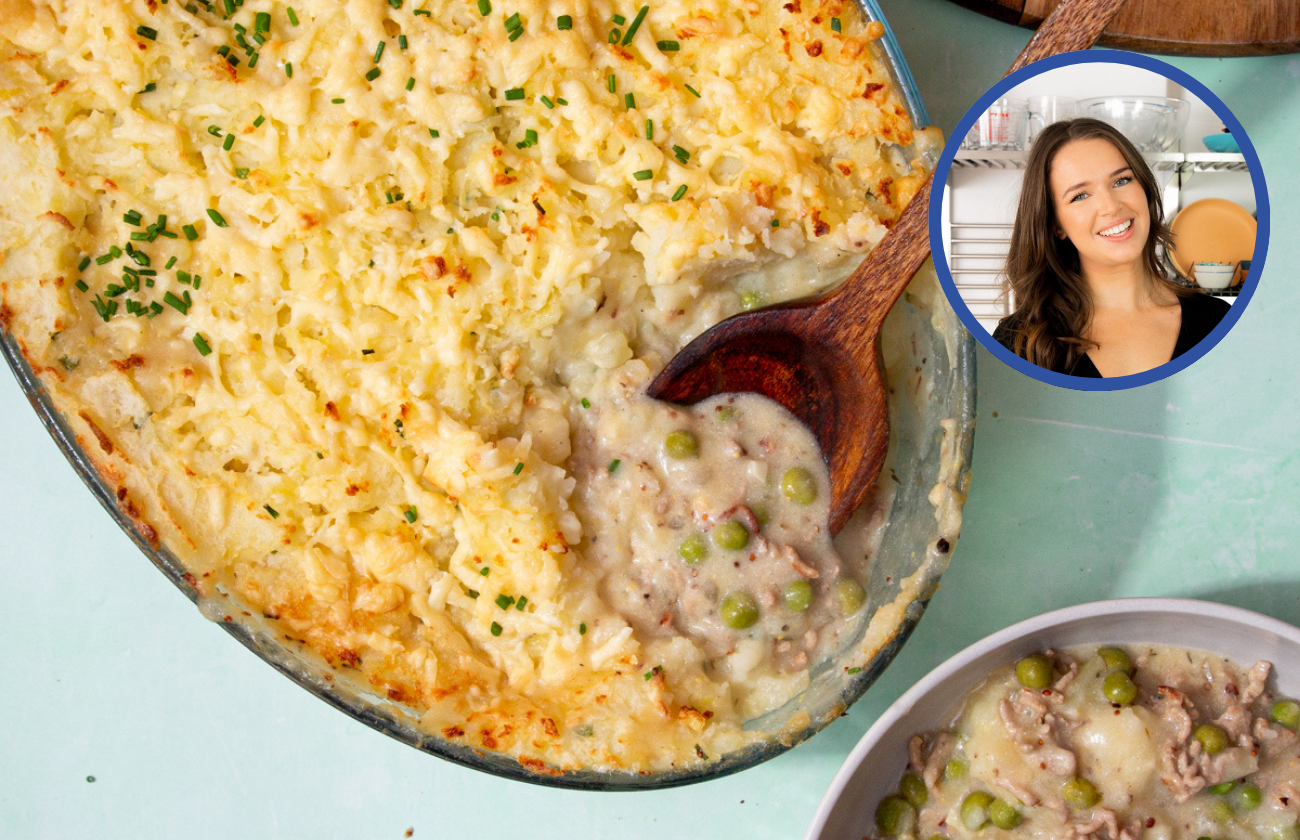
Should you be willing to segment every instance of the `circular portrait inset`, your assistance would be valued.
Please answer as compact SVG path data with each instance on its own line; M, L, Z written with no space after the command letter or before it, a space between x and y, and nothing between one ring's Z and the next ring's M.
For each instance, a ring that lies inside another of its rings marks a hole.
M1038 62L1002 80L967 113L945 149L936 173L945 176L944 188L932 195L931 235L936 267L953 307L980 343L1009 365L1041 381L1078 390L1114 390L1152 382L1183 369L1210 350L1240 317L1257 281L1268 239L1267 195L1258 160L1240 124L1220 100L1184 72L1148 57L1110 51L1071 53Z

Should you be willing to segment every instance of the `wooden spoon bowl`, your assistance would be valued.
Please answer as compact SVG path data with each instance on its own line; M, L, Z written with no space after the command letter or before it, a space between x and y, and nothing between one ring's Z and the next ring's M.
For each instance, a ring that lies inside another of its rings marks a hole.
M889 435L887 393L879 347L879 331L888 312L930 252L928 211L931 183L928 178L891 231L847 280L830 293L732 317L705 332L680 351L646 390L653 398L690 405L719 393L754 392L771 398L798 417L817 439L829 469L831 489L829 529L837 534L864 499L877 477L887 452ZM1090 47L1125 0L1064 0L1043 24L1008 73L1046 56Z

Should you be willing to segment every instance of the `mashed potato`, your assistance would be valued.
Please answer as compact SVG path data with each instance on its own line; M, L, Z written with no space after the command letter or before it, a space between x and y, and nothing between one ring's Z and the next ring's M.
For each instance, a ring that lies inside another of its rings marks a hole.
M46 385L144 538L177 554L201 596L226 592L361 684L420 718L422 728L452 742L503 753L544 772L579 767L655 771L709 761L762 735L743 731L748 689L715 674L703 650L685 637L656 642L652 658L633 627L603 599L583 551L594 536L569 503L576 483L568 464L584 412L618 381L643 380L694 335L740 308L805 294L838 281L883 235L922 179L899 147L937 139L911 127L871 46L881 32L845 0L775 3L674 0L647 6L568 0L296 0L290 5L251 0L0 0L0 320Z

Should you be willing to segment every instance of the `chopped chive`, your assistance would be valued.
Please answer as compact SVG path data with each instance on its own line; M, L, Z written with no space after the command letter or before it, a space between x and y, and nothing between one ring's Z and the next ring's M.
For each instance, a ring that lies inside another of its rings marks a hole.
M291 62L286 62L284 66L284 70L286 77L291 78L293 77L293 67Z
M299 21L295 11L292 7L287 7L287 16L290 22L294 26L299 26Z
M773 228L779 228L781 224L779 219L773 219L770 226Z
M137 231L130 233L129 238L133 241L151 241L149 233Z
M140 225L142 221L142 215L137 211L133 209L124 214L123 219L126 222L131 225L136 226Z
M234 0L224 0L224 5L227 17L233 16L235 14L237 6Z
M234 173L238 179L246 179L250 171L248 168L235 168Z
M565 106L569 104L565 98L557 97L556 101L559 106Z
M478 4L478 8L482 16L486 16L490 14L492 10L492 6L489 0L479 0Z
M680 42L673 40L661 40L657 42L657 48L662 52L680 51Z
M619 467L621 463L621 459L615 459L611 461L608 467L608 471L612 473L616 471Z
M78 266L78 271L83 271L90 265L91 261L91 257L83 257Z
M626 24L626 18L619 14L615 14L612 18L613 23L620 26Z
M526 596L520 596L516 603L516 610L523 611L526 605L528 600Z
M654 134L654 125L652 119L647 119L645 122L645 135L647 140L653 140Z
M580 635L585 635L587 631L587 626L584 622L579 624L579 631Z
M269 505L264 505L264 509L271 515L273 519L278 519L279 515L281 514Z
M467 589L466 592L468 596L474 599L478 598L480 594L477 590Z
M372 82L381 75L381 71L379 67L372 67L365 75L366 80Z
M212 208L207 208L207 214L214 224L219 227L227 227L228 225L226 221L220 212Z
M631 91L625 94L624 100L626 108L629 110L636 108L634 95Z
M508 39L511 43L512 42L518 39L524 32L523 28L518 28L510 31L509 30Z
M147 93L152 92L156 90L156 82L149 82L139 93Z
M187 314L189 306L183 299L179 298L170 291L167 291L164 296L164 303L172 307L183 314Z
M215 137L222 137L222 130L218 126L214 125L210 125L207 129L208 133ZM133 223L134 224L140 223L138 221Z
M380 41L375 51L373 59L373 63L377 65L380 61L383 55L385 49L386 43L385 41Z
M414 77L409 77L406 83L405 88L407 91L411 91L415 85L415 81Z
M623 46L629 45L645 18L648 12L648 5L643 5L629 27L622 41Z
M491 634L495 637L498 637L502 634L503 630L502 626L495 621L491 623L490 630Z
M515 600L513 597L504 594L500 594L495 599L495 603L503 610L507 609L514 604Z
M832 17L831 22L831 27L832 31L838 33L842 31L841 19L837 17Z
M687 90L691 93L697 98L701 98L701 94L695 89L689 85L684 85Z
M674 145L673 148L674 154L676 158L680 163L684 164L690 159L690 153L679 145Z
M410 506L405 510L404 515L408 523L414 523L419 515L415 506Z
M676 190L672 197L671 201L678 201L686 194L687 190L687 186L683 184Z
M332 104L343 104L345 101L345 99L341 97L336 97L331 100Z
M562 15L557 18L556 24L558 30L566 31L572 29L573 25L573 18L569 15Z
M429 127L429 133L431 137L436 139L440 136L440 132L437 130Z
M114 300L104 301L98 294L92 303L103 321L107 322L117 310L119 304Z
M364 349L361 351L363 356L371 355L375 353L375 350L371 349Z
M547 96L543 95L540 100L548 109L552 109L555 107L555 103Z
M520 14L516 12L507 18L504 22L504 26L507 31L512 31L521 27L522 23Z
M523 88L514 88L505 90L505 99L508 101L512 101L523 100L525 97L525 92Z
M105 254L95 259L95 263L102 266L112 261L113 257L107 254Z
M407 50L409 45L407 37L403 34L398 36L398 44L400 49L404 51Z
M116 259L121 256L123 252L118 246L114 245L115 246L111 246L108 253L111 259Z
M163 312L163 306L156 301L155 301L150 304L148 317L152 318Z
M271 18L269 13L265 12L259 12L255 14L254 28L256 32L269 32L271 23Z
M388 5L393 8L400 10L403 4L404 0L388 0Z
M617 83L616 76L612 73L607 76L607 87L610 93L616 92L617 87Z
M76 284L75 284L77 289L82 292L88 291L88 285L82 280L78 280Z
M188 241L195 241L198 237L196 229L193 224L187 224L182 226L182 229Z
M264 123L265 119L264 115L259 115L253 122L253 127L260 127Z
M235 141L235 136L232 134L227 134L222 146L224 151L230 151Z
M513 471L513 475L518 475L522 472L524 468L524 463L520 462L516 464L516 465Z
M136 33L142 37L151 40L157 40L158 31L153 28L141 25L137 27Z
M210 354L211 354L212 350L209 344L206 340L200 333L196 332L194 335L192 340L194 345L200 354L200 355L205 357Z
M653 176L653 170L647 169L634 172L633 176L636 180L643 181L651 179Z
M490 567L483 567L479 572L481 576L489 576L491 570Z
M608 34L608 43L613 44L618 44L622 34L621 29L615 28Z
M859 673L861 670L860 666L846 669L846 674L853 675Z
M588 399L584 397L580 402L581 406L585 409L590 408L590 403Z
M417 9L413 10L413 14L418 16L422 15L431 17L431 11L423 9Z

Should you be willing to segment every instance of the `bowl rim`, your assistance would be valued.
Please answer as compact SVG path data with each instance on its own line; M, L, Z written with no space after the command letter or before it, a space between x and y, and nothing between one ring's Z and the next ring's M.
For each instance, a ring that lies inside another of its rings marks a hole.
M1164 614L1224 621L1251 627L1263 634L1271 633L1285 639L1300 649L1300 629L1284 621L1240 607L1196 599L1159 597L1134 597L1097 601L1066 607L1029 618L982 638L953 655L929 672L889 706L861 738L840 767L823 797L805 836L805 840L820 840L836 804L841 799L867 755L871 753L891 730L927 696L968 665L987 655L1049 629L1062 628L1078 622L1128 614Z

